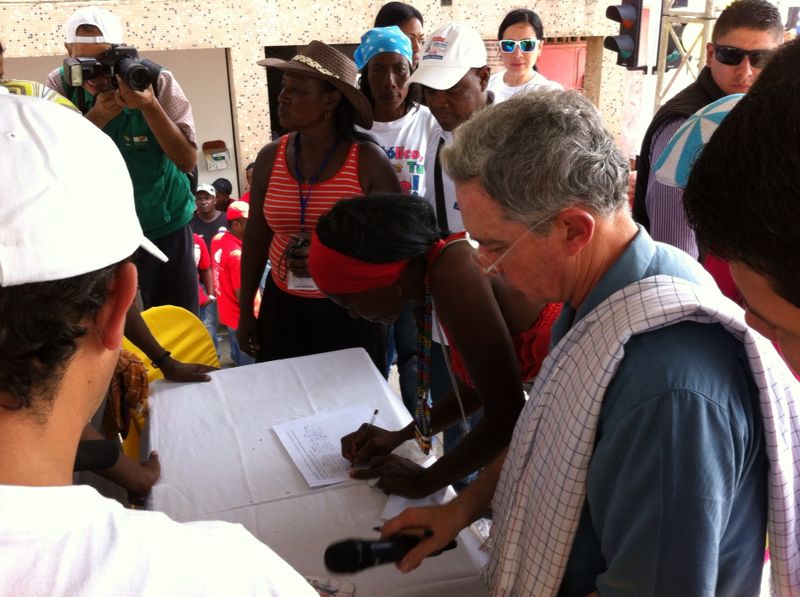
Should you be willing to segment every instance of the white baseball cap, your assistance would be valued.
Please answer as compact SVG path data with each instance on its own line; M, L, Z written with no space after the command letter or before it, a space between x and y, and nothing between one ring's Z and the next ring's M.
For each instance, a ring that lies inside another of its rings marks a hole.
M125 162L112 139L80 115L55 103L41 99L8 94L0 96L0 174L4 189L0 197L0 287L59 280L92 272L129 258L140 246L164 262L167 257L144 236L135 211L132 183Z
M216 190L214 186L210 184L206 183L197 184L196 193L203 191L207 193L212 197L216 197Z
M449 89L459 82L471 68L479 68L487 65L487 53L481 35L473 28L455 23L449 23L436 31L429 37L424 46L419 66L409 79L407 84L416 83L440 90Z
M123 34L121 25L118 19L107 10L95 7L86 7L78 10L70 17L65 26L66 43L98 43L123 44ZM89 37L77 36L77 29L83 25L91 25L97 27L103 35Z

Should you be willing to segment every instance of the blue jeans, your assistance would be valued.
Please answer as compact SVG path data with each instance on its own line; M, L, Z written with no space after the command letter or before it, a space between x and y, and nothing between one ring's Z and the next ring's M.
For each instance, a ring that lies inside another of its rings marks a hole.
M219 324L217 306L216 302L211 302L206 305L199 307L198 316L210 334L219 358L219 341L218 328Z
M429 387L432 405L434 406L445 398L453 389L451 379L443 353L447 348L440 343L432 342L431 351L431 377ZM443 446L445 454L452 451L477 422L481 414L481 410L471 415L467 416L466 429L462 420L445 429L443 433ZM453 485L456 490L460 491L477 477L477 471L468 475L463 479Z
M413 304L407 304L398 318L389 330L389 342L390 346L387 356L387 378L395 353L399 377L399 383L402 400L409 412L413 415L416 409L417 391L417 363L418 337L417 324L414 314L414 308Z
M241 350L238 343L237 330L230 327L231 326L226 326L229 336L231 359L234 363L235 366L240 366L252 364L255 362L255 358Z

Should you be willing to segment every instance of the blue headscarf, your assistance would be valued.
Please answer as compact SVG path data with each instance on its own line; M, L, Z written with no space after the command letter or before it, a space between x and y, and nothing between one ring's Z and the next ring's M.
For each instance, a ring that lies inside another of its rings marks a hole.
M366 32L361 38L361 43L354 52L354 61L358 70L362 70L373 57L379 54L389 52L398 53L407 59L410 65L412 61L412 52L410 40L396 25L391 27L374 28Z

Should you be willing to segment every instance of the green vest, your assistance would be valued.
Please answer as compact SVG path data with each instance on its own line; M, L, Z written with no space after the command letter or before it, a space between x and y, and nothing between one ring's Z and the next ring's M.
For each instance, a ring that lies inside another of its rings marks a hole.
M191 193L188 177L173 163L163 151L140 110L124 108L122 112L104 127L103 131L115 142L126 163L133 185L136 212L145 236L153 240L180 229L190 221L195 209L194 199ZM93 106L95 98L82 88L69 87L63 78L63 66L60 70L64 90L72 90L70 98L76 106L80 106L79 93L83 94L87 111Z

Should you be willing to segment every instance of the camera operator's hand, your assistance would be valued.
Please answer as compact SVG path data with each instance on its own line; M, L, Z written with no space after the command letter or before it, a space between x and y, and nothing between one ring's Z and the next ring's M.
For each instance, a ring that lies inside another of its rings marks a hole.
M131 108L140 110L144 110L151 106L156 99L151 85L147 87L142 91L137 91L133 89L118 75L116 77L118 88L116 92L116 98L118 103L123 107Z
M112 89L110 90L101 92L96 95L95 103L91 110L86 114L86 118L96 126L102 129L122 112L123 106L119 104L116 98L116 91Z

